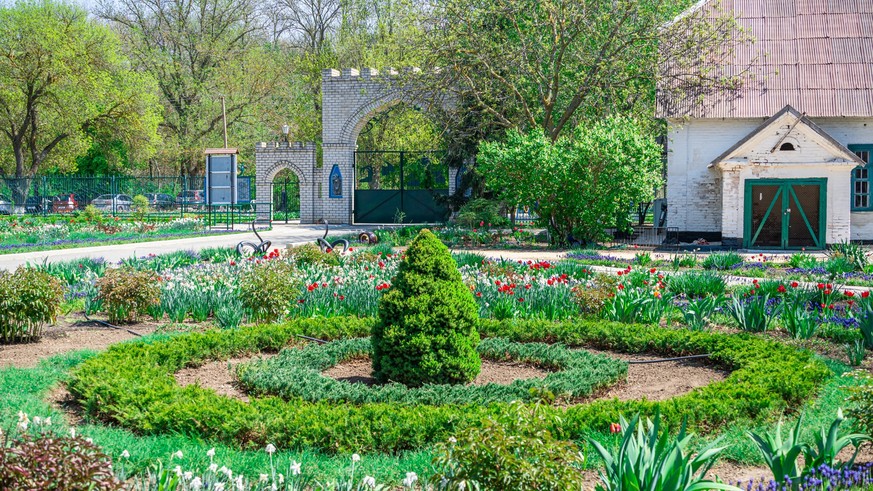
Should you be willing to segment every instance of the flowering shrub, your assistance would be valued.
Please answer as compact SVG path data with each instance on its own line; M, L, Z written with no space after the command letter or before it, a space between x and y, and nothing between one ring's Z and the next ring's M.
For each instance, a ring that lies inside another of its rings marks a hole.
M421 231L408 249L389 288L379 301L378 320L372 331L372 355L374 376L381 382L393 381L416 387L428 383L465 383L473 380L480 370L480 360L476 350L479 339L475 326L478 319L476 303L470 290L463 282L455 262L446 246L426 229Z
M438 447L438 454L434 461L437 472L430 481L440 489L507 489L523 491L544 490L569 490L582 488L582 475L578 468L585 459L576 445L553 435L548 429L551 421L534 407L516 403L510 405L506 412L486 419L481 426L468 429Z
M31 268L19 268L13 273L0 270L0 343L8 343L20 341L34 341L41 337L45 323L52 322L60 311L60 305L63 298L63 291L60 281L48 274Z
M139 315L146 314L149 308L160 302L160 278L155 272L147 270L135 270L127 266L114 269L108 269L102 277L98 279L96 285L99 291L99 295L103 308L107 312L110 322L122 322L135 321Z
M295 268L290 264L281 260L263 260L242 273L239 279L239 290L243 305L255 321L272 322L280 319L286 315L293 304L300 291L300 281L294 276Z
M577 286L572 289L574 301L581 312L591 314L598 314L614 295L618 284L618 278L614 275L598 274L594 279L586 284Z
M298 266L309 265L336 266L340 265L340 256L338 253L322 251L316 244L310 243L299 245L289 245L286 250L286 254L292 258Z

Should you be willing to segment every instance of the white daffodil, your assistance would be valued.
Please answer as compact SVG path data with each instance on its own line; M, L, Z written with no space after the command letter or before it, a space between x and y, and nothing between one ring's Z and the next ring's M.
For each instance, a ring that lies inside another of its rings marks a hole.
M215 447L211 448L207 451L207 456L211 458L215 456Z
M129 459L130 455L128 451L129 450L125 450L121 453L121 457L125 459Z
M179 450L172 454L173 459L174 458L182 459L183 458L183 454L181 450Z
M208 468L209 471L213 473L216 473L218 469L218 465L214 463L212 463Z
M188 487L192 490L199 490L203 488L203 484L201 479L199 478L201 477L195 477L191 482Z
M292 463L290 466L290 470L292 475L296 476L301 474L301 464L295 461L292 461Z
M184 471L183 477L186 481L191 480L193 476L193 473L190 471L186 471L185 473Z
M406 477L402 482L404 486L408 488L412 488L415 484L417 482L418 478L417 474L414 472L408 472L406 473Z
M268 481L268 475L266 474L260 474L259 481L260 482L264 482L264 483Z
M355 462L359 462L361 459L360 455L356 453L355 452L352 456L352 461Z
M51 417L46 417L43 422L45 426L51 426L52 422Z
M362 482L363 484L364 485L370 488L375 488L376 486L376 481L374 477L370 476L365 476Z
M272 444L268 444L265 449L265 450L267 453L272 455L276 451L276 447Z

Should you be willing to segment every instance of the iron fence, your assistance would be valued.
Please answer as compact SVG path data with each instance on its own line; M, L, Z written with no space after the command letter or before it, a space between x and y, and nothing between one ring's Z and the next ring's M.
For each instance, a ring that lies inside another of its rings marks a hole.
M244 202L231 206L212 206L207 204L204 190L205 178L201 176L36 176L23 178L0 178L0 214L19 214L42 215L67 214L83 210L90 204L105 215L124 216L134 213L133 197L143 195L150 201L146 216L150 219L181 217L191 214L206 217L211 221L213 216L224 216L230 219L241 217L255 209L256 204L248 198L255 195L255 183L251 177L240 177L238 194ZM260 206L271 208L270 202Z

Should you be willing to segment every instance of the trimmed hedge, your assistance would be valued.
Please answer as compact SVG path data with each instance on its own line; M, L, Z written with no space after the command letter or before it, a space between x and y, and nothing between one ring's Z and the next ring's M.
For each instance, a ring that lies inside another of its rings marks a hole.
M373 324L370 318L303 319L277 326L263 326L159 338L119 344L82 364L72 375L68 388L90 414L143 434L175 432L238 445L247 449L271 443L289 448L308 448L331 452L397 451L418 448L446 439L462 429L508 412L508 404L473 405L405 406L394 404L365 404L360 406L265 397L248 404L196 386L179 387L171 374L184 366L196 366L210 359L225 359L266 350L279 350L300 334L329 339L366 336ZM604 430L622 414L652 414L658 406L666 423L677 423L687 416L690 429L706 433L735 420L760 420L801 406L831 374L825 365L809 352L750 335L697 332L580 319L572 322L520 321L511 322L481 321L477 329L487 337L502 337L521 342L560 342L569 346L587 346L633 353L649 352L668 356L711 352L716 365L734 372L724 380L662 402L604 400L563 408L541 407L552 432L560 438L579 440L590 429Z
M485 404L494 402L537 401L547 394L554 395L563 400L572 400L589 396L595 391L627 377L627 362L581 350L571 350L561 344L519 343L500 338L484 339L477 348L481 358L499 361L511 360L531 363L542 368L556 371L543 378L517 380L509 384L466 385L430 384L412 388L396 383L375 386L341 381L322 375L322 371L346 360L370 356L372 350L369 338L353 338L320 345L313 344L301 349L284 349L277 357L253 361L239 366L237 372L240 381L255 395L276 395L286 399L299 398L310 402L327 401L359 404L385 402L404 404Z

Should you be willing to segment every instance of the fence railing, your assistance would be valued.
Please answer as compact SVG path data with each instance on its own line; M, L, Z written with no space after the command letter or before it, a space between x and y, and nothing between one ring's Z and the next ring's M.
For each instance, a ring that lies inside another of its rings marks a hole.
M38 215L67 214L82 210L90 204L102 213L114 216L123 216L134 212L133 197L143 194L149 201L148 217L152 218L182 216L189 214L209 216L220 210L224 213L231 209L238 215L255 209L254 202L247 202L229 207L213 207L206 202L203 176L36 176L27 178L0 178L0 214L25 214ZM255 182L250 177L239 177L239 196L255 196ZM262 207L271 207L271 203L264 203Z

